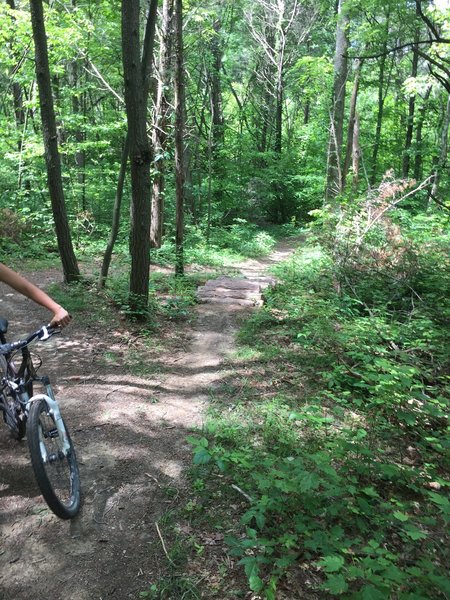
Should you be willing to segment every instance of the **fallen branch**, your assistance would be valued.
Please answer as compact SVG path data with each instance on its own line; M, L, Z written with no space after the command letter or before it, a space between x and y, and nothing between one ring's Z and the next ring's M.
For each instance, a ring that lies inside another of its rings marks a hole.
M389 210L397 205L408 197L425 188L428 187L434 178L434 175L431 175L418 186L403 196L389 203L384 209L380 211L377 215L366 227L362 233L357 240L356 245L359 245L370 230L379 219Z
M176 566L170 557L167 551L164 540L161 533L157 522L155 522L155 526L160 540L162 545L163 550L167 559L170 563L172 566Z
M251 503L253 502L253 500L251 496L250 496L235 484L232 484L231 487L235 490L239 492L241 494Z

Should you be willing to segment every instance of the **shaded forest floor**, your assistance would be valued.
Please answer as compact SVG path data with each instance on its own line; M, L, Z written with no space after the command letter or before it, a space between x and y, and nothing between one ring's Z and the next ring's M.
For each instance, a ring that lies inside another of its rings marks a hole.
M189 505L188 473L192 459L192 450L185 437L201 426L205 409L212 390L227 376L224 358L232 350L237 326L249 309L232 304L208 305L195 306L187 322L165 322L157 333L132 330L117 318L117 323L85 310L60 337L36 349L44 359L44 368L52 377L78 453L84 498L82 513L70 523L61 521L48 510L36 487L31 469L26 442L18 443L11 439L5 427L0 428L0 533L0 596L5 599L28 600L31 596L70 600L91 600L136 598L164 575L167 566L166 549L173 539L165 528L168 513L179 514L179 507ZM32 303L0 286L0 314L10 320L10 340L32 330L47 318L44 310L35 309ZM292 250L294 242L283 242L266 259L249 261L235 266L245 275L262 275L269 266L286 258ZM199 549L206 545L216 546L215 557L221 553L220 535L214 539L197 531L194 537L188 517L178 528L188 536L199 540ZM44 287L59 279L58 271L49 270L29 276ZM205 578L215 578L213 556L211 564L205 564Z

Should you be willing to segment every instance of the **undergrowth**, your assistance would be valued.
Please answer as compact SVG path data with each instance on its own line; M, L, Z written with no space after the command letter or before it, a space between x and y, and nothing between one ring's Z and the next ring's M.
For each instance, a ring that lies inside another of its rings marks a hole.
M231 521L222 525L232 531L225 539L229 554L239 560L252 591L268 599L305 597L308 591L321 598L337 597L367 600L445 598L450 594L447 566L449 504L448 495L449 439L448 435L449 363L448 331L450 278L445 220L442 216L412 217L403 211L384 210L382 194L360 208L333 217L333 227L322 221L322 230L327 232L276 270L282 283L267 294L265 307L246 322L240 334L241 347L234 361L235 377L227 393L219 393L202 436L191 436L197 473L204 483L203 502L221 484L235 486L245 497L239 528ZM291 589L283 597L278 595L294 574L310 573L302 590ZM216 502L210 504L211 516L219 511Z

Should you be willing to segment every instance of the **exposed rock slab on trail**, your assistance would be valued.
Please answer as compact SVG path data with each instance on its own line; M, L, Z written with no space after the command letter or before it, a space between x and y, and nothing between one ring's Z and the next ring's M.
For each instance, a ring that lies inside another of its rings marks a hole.
M259 306L263 304L262 293L267 287L275 285L276 281L275 277L265 276L237 277L227 277L223 276L216 279L207 281L205 285L198 290L198 298L201 303L209 303L236 304L242 306Z

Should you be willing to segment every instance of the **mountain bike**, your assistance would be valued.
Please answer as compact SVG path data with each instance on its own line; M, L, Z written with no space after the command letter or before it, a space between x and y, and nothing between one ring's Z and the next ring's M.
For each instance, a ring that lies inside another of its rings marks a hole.
M3 414L4 421L15 439L27 438L33 470L39 488L50 509L61 519L72 519L79 511L81 503L81 492L79 472L74 447L53 392L49 376L37 376L37 371L43 363L39 356L30 352L29 346L34 340L45 341L60 332L59 328L48 325L42 327L24 339L8 344L5 337L8 329L8 320L0 318L0 410ZM33 394L35 383L42 384L45 393Z

